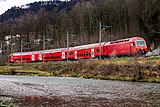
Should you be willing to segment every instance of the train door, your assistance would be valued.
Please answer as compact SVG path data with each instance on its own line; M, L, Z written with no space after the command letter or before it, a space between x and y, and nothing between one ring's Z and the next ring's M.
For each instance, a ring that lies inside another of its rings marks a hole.
M77 49L74 54L75 58L76 60L77 58Z
M35 60L34 54L32 54L32 62L36 61Z
M130 47L130 54L132 55L136 54L135 43L133 42L131 42Z
M11 57L11 62L13 62L13 55L9 56Z
M42 61L42 54L39 54L39 58L38 56L39 61Z
M10 55L8 60L9 62L13 62L13 55Z
M65 52L62 52L62 60L66 59L65 58Z
M94 48L92 48L91 51L91 57L94 58Z

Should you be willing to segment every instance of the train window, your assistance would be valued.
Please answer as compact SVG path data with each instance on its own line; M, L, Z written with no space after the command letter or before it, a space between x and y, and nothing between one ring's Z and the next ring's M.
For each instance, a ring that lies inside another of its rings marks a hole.
M88 51L86 55L88 56Z
M101 50L98 49L95 51L99 52Z
M72 51L71 53L70 51L70 55L73 55Z
M145 41L143 40L137 40L136 42L137 46L146 46Z
M131 46L135 46L134 41L133 43L132 41Z

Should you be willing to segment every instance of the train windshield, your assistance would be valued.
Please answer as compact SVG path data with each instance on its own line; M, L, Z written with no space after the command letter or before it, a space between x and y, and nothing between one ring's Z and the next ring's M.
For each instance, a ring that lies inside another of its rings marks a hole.
M137 40L136 42L137 46L146 46L146 44L144 40Z

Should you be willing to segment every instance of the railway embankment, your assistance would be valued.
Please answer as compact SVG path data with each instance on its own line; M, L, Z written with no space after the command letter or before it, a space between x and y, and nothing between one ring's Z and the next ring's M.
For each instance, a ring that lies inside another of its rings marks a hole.
M141 81L148 82L155 82L160 83L160 58L158 57L151 57L149 58L118 58L107 60L80 60L73 62L74 61L66 62L68 61L60 62L49 62L29 63L23 63L22 65L18 63L14 64L10 64L6 66L0 66L0 74L3 75L22 75L41 76L60 76L69 77L88 78L98 79L111 80L134 81L141 82Z

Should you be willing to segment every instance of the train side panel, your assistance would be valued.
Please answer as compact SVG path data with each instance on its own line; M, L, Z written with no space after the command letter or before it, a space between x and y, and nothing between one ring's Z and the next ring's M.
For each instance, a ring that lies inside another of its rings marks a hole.
M63 60L67 60L67 57L69 61L70 60L75 60L75 54L74 49L69 49L68 51L66 50L62 51L65 53L65 58L64 56ZM68 52L68 58L67 56L67 51Z
M91 52L91 48L87 48L89 49L85 49L77 50L77 59L88 59L92 58L93 53Z
M43 58L44 60L44 62L53 61L61 61L62 59L62 52L56 52L52 53L48 53L44 54Z

